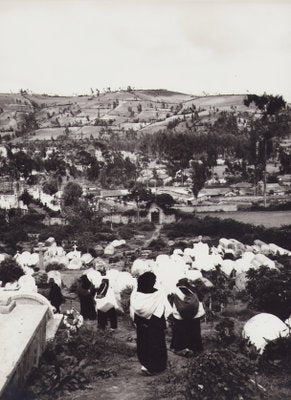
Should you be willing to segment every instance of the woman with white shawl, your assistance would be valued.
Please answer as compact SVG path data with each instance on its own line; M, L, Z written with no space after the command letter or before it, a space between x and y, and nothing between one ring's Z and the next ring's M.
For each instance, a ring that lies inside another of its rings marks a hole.
M131 294L131 307L134 314L134 321L136 325L137 333L137 356L142 366L141 369L143 373L150 375L164 371L167 364L167 352L165 338L166 321L165 320L165 312L167 305L167 298L163 292L154 288L156 277L154 273L150 272L146 272L138 278L138 283L137 290Z

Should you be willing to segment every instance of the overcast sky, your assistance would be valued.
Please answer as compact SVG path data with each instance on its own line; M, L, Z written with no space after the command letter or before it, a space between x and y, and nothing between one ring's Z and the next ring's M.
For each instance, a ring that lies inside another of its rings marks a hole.
M130 85L136 88L162 88L200 95L204 92L212 94L221 93L259 93L282 94L286 100L291 101L291 0L100 0L0 0L0 92L17 91L21 88L40 93L60 94L89 93L91 87L101 89L109 86L113 89L124 88Z

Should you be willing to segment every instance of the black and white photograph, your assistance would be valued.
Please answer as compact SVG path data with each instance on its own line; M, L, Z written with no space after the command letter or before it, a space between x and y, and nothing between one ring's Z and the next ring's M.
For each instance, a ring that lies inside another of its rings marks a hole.
M279 400L291 398L291 25L291 0L0 0L0 400Z

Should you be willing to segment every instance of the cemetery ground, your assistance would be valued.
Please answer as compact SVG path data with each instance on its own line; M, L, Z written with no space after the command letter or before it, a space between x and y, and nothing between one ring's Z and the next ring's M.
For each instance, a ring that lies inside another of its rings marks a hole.
M59 330L53 344L49 347L36 374L32 373L25 395L20 400L49 400L53 398L65 400L135 400L174 399L172 400L208 399L212 398L232 400L262 399L277 400L291 397L291 383L286 370L276 367L276 363L269 368L260 366L254 373L253 365L260 365L250 349L247 362L243 354L241 359L241 335L244 324L253 316L261 312L249 307L248 300L243 296L230 292L225 306L219 310L206 315L206 319L202 323L202 335L204 346L204 360L195 354L189 357L178 356L169 350L171 337L171 323L169 323L166 334L168 353L168 368L164 373L153 376L142 375L136 353L136 332L128 312L129 293L123 294L122 301L125 312L118 315L118 330L112 334L109 330L101 333L97 328L97 321L85 321L79 332L68 341L64 327ZM227 361L222 359L223 366L229 374L233 368L238 370L238 379L246 379L241 384L241 395L234 396L231 387L231 381L213 382L216 367L203 372L210 377L204 380L212 385L215 393L215 385L223 385L222 394L220 388L214 397L203 397L203 393L196 397L190 389L188 372L200 362L205 362L206 355L229 350L235 361L228 369ZM62 270L63 291L66 301L62 308L63 312L74 307L79 311L79 301L73 285L83 272L83 270ZM143 238L134 237L127 241L127 246L132 250L140 248L143 242L150 246L152 239L153 253L160 254L166 251L160 247L166 242L166 234L158 231L147 232ZM122 268L119 262L111 264L110 268ZM190 238L184 237L184 242ZM124 254L120 251L120 257Z
M79 380L83 374L77 371L75 375L69 373L70 366L66 368L64 363L65 372L70 378L56 391L53 385L51 387L52 391L37 395L37 400L49 400L53 398L65 400L93 400L97 399L104 400L130 400L139 399L144 400L165 399L190 399L195 397L187 397L181 388L182 378L189 367L192 357L185 357L176 355L172 351L168 351L168 368L164 373L153 376L145 376L140 373L140 365L136 357L135 330L128 313L118 315L118 329L115 333L101 332L97 329L97 321L86 321L73 341L72 346L88 346L93 360L86 354L82 366L90 378L85 385ZM284 372L273 374L258 373L250 384L254 390L254 399L264 399L277 400L290 397L291 392L290 381ZM243 326L247 320L257 313L255 310L250 310L244 302L238 300L229 304L224 310L221 317L228 318L234 322L236 336L240 337ZM214 329L219 320L202 322L202 334L205 352L216 351L219 347L216 337L219 333ZM70 309L72 305L78 309L79 305L78 299L65 288L64 293L67 298L62 310ZM65 336L62 328L58 333L55 340L59 343L63 341ZM170 345L171 335L171 328L168 327L166 337L168 350ZM75 351L71 354L63 352L62 357L70 357ZM42 384L49 382L47 381L40 377ZM25 400L35 399L28 395Z
M114 333L97 331L97 321L86 322L69 340L65 326L61 326L53 342L49 344L42 358L39 368L33 371L27 384L25 393L12 400L49 400L53 399L72 400L132 400L139 399L144 400L165 399L182 400L199 399L251 400L264 399L277 400L290 397L291 391L290 374L291 370L290 361L286 363L286 350L283 356L284 366L281 359L265 360L261 364L257 356L241 340L243 326L251 317L265 310L249 307L249 297L243 292L238 294L233 288L233 279L229 277L218 292L220 307L206 310L206 319L202 323L202 335L204 346L204 353L187 357L180 356L168 351L168 368L164 373L154 376L142 376L136 353L135 328L131 321L128 309L130 292L122 293L122 304L125 312L118 315L118 330ZM148 258L155 259L157 255L171 253L173 249L189 247L201 232L206 235L202 238L210 244L217 244L222 232L225 237L232 237L250 244L257 238L276 243L290 250L290 226L274 229L256 228L230 220L224 221L208 218L203 220L192 217L171 226L148 231L137 230L126 242L126 246L117 251L113 256L106 256L109 268L130 271L133 261L137 256L125 262L123 253L148 252ZM84 273L84 269L79 270L61 270L63 286L62 290L66 300L62 307L62 312L74 307L79 311L79 302L74 286L75 281ZM168 350L170 344L171 334L171 321L166 332ZM222 375L221 380L216 382L218 368ZM290 345L290 341L285 343L287 350ZM197 390L197 381L201 384ZM218 358L220 364L215 364ZM196 378L199 372L203 374Z

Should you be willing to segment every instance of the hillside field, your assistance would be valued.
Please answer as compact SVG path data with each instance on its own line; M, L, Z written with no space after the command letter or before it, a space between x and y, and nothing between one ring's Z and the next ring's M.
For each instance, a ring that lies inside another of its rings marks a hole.
M0 94L0 136L8 135L19 136L16 132L23 132L26 116L32 114L35 121L35 127L26 127L26 136L31 140L48 140L62 135L67 126L69 128L71 137L75 139L92 136L98 138L102 127L106 126L115 132L132 130L138 133L154 133L160 130L166 129L168 124L179 119L177 129L179 131L183 131L193 115L193 110L198 113L200 124L214 122L221 111L231 111L237 114L246 112L250 114L254 113L254 108L244 106L243 101L245 95L220 95L199 97L165 90L138 90L129 92L125 91L110 92L83 96L54 96L22 93L16 94Z

